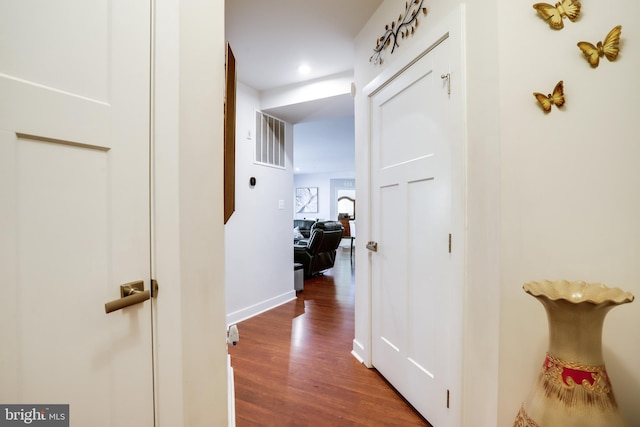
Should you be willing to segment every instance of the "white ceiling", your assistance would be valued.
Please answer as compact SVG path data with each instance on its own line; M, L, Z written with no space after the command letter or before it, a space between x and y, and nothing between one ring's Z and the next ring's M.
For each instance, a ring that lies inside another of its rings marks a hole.
M353 70L354 62L354 38L383 0L226 0L225 22L226 36L235 55L239 81L261 92ZM346 128L342 125L345 117L353 117L353 100L350 95L342 95L306 103L273 109L266 112L294 124L298 123L322 121L325 128L333 128L327 134L308 139L303 136L294 140L294 167L302 173L327 173L353 169L353 131L340 135L339 131ZM342 152L347 155L338 162L330 156L310 155L310 150L317 151L317 147L310 146L318 143L318 139L322 139L323 153ZM298 71L298 67L304 63L311 67L311 72L303 76ZM336 125L332 126L331 119L337 119ZM343 147L346 141L352 146Z
M353 70L353 39L383 0L226 0L225 7L226 35L237 61L239 80L258 91L262 91ZM296 70L304 62L313 69L307 76L301 76Z
M344 117L353 117L354 112L353 97L349 94L344 94L291 105L264 110L264 112L275 116L290 123L298 123Z

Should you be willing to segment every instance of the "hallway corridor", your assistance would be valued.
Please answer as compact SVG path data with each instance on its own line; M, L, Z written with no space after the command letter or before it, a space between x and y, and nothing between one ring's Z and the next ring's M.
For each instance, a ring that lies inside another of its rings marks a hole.
M237 347L229 350L234 371L236 399L236 420L238 427L257 426L299 426L303 427L346 426L429 426L374 369L367 369L350 354L354 332L354 278L348 250L339 250L335 267L321 276L306 280L303 291L298 293L297 299L239 324L240 341Z

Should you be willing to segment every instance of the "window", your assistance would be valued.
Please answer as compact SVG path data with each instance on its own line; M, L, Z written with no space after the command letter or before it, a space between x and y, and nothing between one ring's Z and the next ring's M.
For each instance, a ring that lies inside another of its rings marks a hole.
M285 168L285 122L273 117L258 111L256 115L255 162L260 164Z

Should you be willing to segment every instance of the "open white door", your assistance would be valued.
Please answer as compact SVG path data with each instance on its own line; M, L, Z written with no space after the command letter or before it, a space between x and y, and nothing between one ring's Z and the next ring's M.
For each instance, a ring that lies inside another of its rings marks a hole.
M456 426L458 401L454 410L449 400L460 393L461 314L462 310L460 265L454 257L462 258L462 231L463 217L460 201L462 197L460 172L463 120L461 105L462 75L460 47L445 31L423 55L370 94L371 128L371 239L377 243L377 251L371 253L372 303L372 364L434 427ZM456 256L451 253L451 235L458 244ZM458 87L452 87L452 76L457 78Z
M152 366L151 301L146 301L106 315L105 303L120 298L120 284L143 279L145 291L150 287L149 140L150 36L150 1L140 0L44 1L4 2L0 7L0 183L0 400L4 404L69 404L71 426L149 427L154 425Z

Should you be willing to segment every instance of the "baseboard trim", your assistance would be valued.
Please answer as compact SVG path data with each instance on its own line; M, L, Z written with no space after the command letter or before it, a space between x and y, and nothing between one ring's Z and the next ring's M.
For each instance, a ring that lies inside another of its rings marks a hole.
M226 318L227 324L227 328L231 325L238 323L270 310L295 299L296 299L296 294L295 290L291 290L291 291L277 296L234 312L227 314Z
M361 363L366 364L364 360L365 349L364 348L355 338L353 341L351 355L355 358Z
M235 401L235 389L234 372L231 363L231 358L229 354L227 355L228 385L228 427L236 427Z

